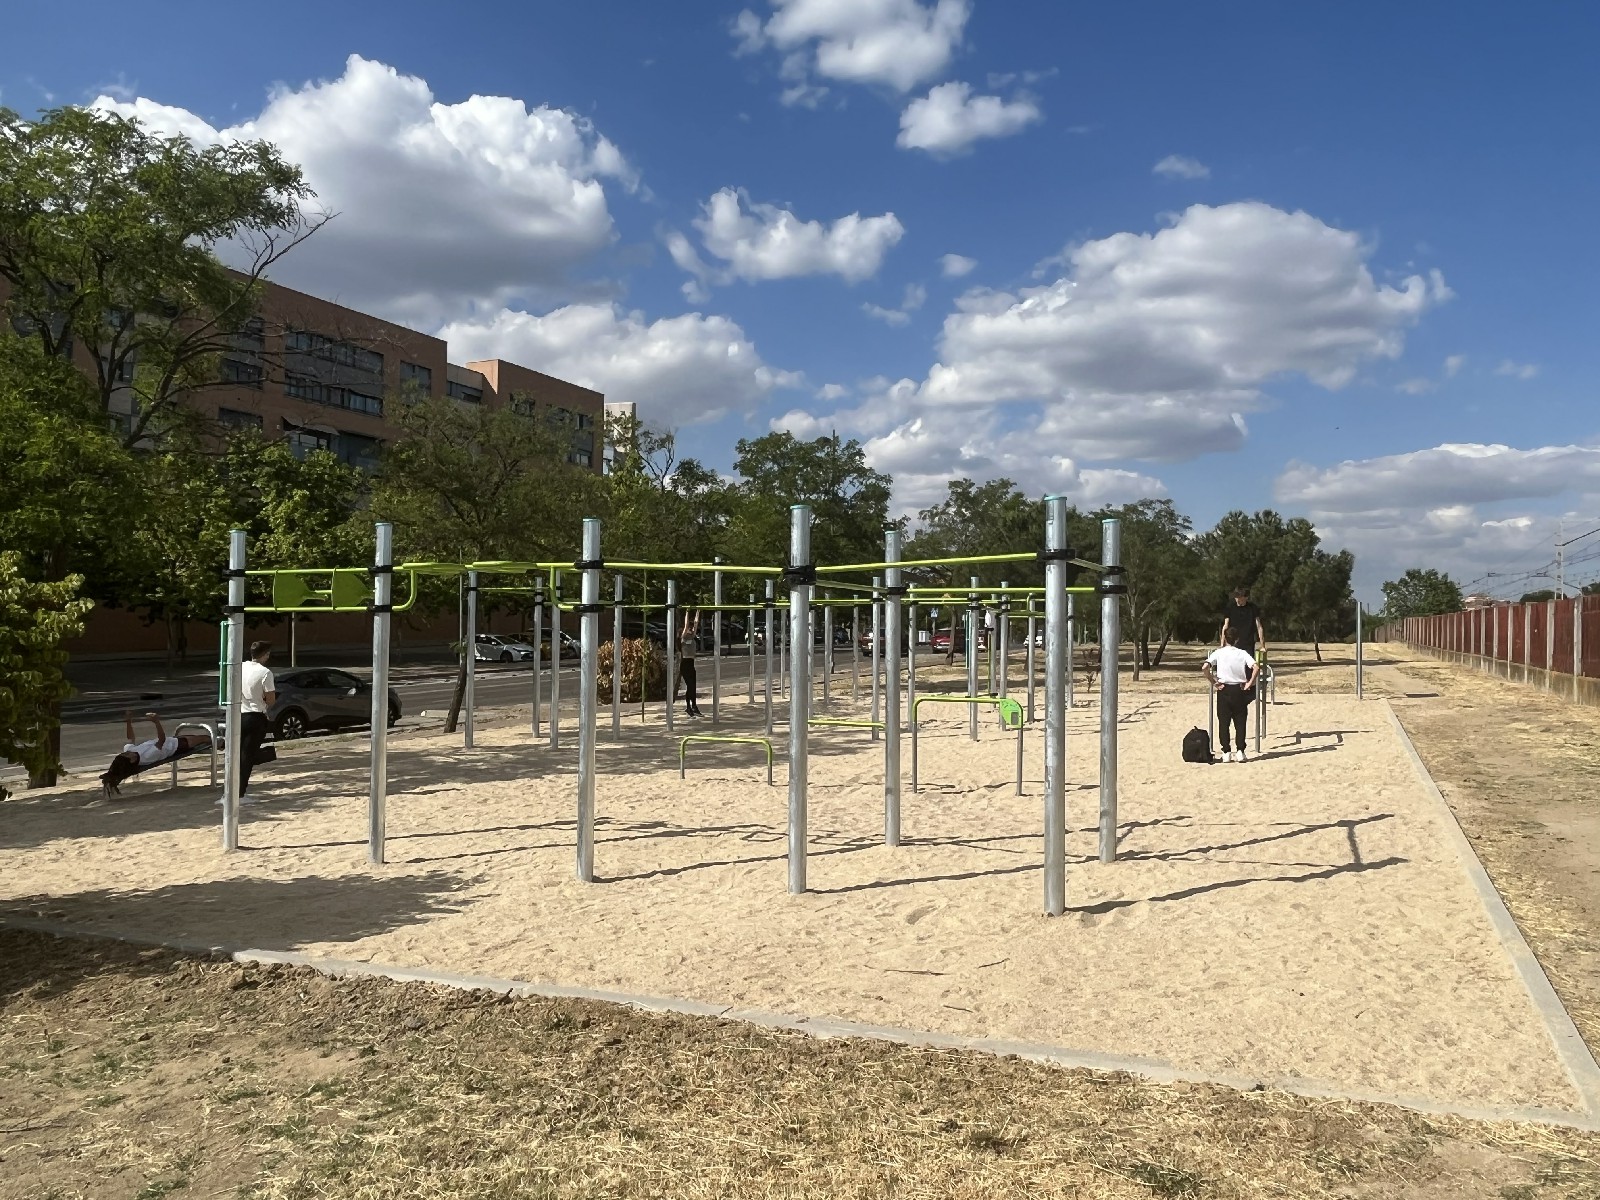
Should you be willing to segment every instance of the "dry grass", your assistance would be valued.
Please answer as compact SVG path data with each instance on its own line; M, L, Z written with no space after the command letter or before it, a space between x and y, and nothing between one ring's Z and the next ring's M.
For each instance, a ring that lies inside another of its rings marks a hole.
M1572 1132L1426 1118L1397 1109L1192 1085L1168 1086L957 1052L927 1051L861 1041L824 1042L724 1021L648 1014L576 1001L514 1000L371 980L332 981L301 970L241 967L153 951L0 932L0 1196L43 1198L232 1195L263 1200L540 1197L1426 1197L1576 1200L1600 1194L1595 1137Z

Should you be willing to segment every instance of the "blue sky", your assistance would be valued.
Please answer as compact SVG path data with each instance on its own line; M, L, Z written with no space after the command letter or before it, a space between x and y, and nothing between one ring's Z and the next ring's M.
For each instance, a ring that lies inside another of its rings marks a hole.
M564 4L280 4L264 11L167 3L160 19L109 3L17 10L0 51L0 102L19 110L98 100L199 137L268 136L285 147L340 216L279 278L450 336L457 359L498 354L638 400L644 417L677 427L686 450L726 469L735 440L779 427L860 437L914 510L954 475L1006 476L1092 504L1164 493L1204 527L1232 506L1311 515L1329 543L1357 551L1362 596L1409 565L1434 565L1519 592L1514 574L1544 565L1564 513L1568 535L1600 524L1600 422L1593 414L1595 240L1579 237L1595 211L1597 91L1592 65L1600 16L1583 4L1095 5L1008 0L692 0ZM973 260L965 275L946 274L944 255Z

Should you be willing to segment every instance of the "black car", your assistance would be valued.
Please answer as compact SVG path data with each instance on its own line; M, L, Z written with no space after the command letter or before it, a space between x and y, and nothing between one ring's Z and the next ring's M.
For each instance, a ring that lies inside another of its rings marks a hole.
M286 741L302 737L314 729L336 729L369 725L371 715L371 682L344 671L327 668L300 668L274 674L277 699L267 714L276 740ZM402 710L397 693L390 688L387 725L392 726L401 718Z

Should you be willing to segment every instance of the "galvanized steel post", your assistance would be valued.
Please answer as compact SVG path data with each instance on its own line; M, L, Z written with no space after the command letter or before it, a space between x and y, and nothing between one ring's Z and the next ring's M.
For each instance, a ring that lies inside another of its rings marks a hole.
M902 602L904 591L901 568L889 565L885 574L886 590L884 632L887 650L886 699L884 718L885 749L885 845L896 846L900 844L900 748L901 714L900 661ZM893 564L901 558L901 534L897 526L885 530L884 562Z
M1355 675L1356 695L1358 700L1363 699L1364 682L1363 678L1364 656L1363 633L1363 605L1358 601L1356 620L1355 664Z
M793 645L789 724L788 860L788 891L797 894L807 891L807 830L808 730L812 694L809 616L812 590L811 533L811 508L803 504L792 507L788 578L789 592L789 640Z
M723 597L722 583L723 573L717 569L713 574L713 633L712 706L712 722L714 726L720 723L720 692L722 659L722 631L723 615L722 611ZM721 563L721 558L714 558L714 563Z
M677 604L677 588L675 580L668 580L666 586L667 623L666 636L665 729L670 734L674 730L674 706L678 681L677 676L677 645L678 627Z
M554 574L552 591L549 598L550 637L552 653L549 720L549 743L552 750L559 749L560 737L560 668L562 645L562 628L560 607L562 596L562 572L557 570Z
M1046 915L1061 915L1065 909L1066 810L1068 689L1070 685L1070 636L1068 615L1071 598L1068 591L1067 498L1053 495L1046 499L1045 622L1045 717L1044 740L1045 780L1044 833L1044 904Z
M771 737L773 729L773 680L775 624L774 582L768 579L765 586L765 649L764 722L765 736Z
M908 713L915 702L916 694L916 662L919 632L918 623L917 604L913 601L907 604L907 678L906 709Z
M851 700L853 705L858 701L859 691L859 662L860 620L859 605L853 605L851 611Z
M979 695L978 689L979 683L978 636L981 620L981 608L976 590L969 593L967 609L967 650L968 696ZM979 740L977 705L969 706L969 734L971 741ZM978 576L970 576L970 586L975 589L979 584Z
M375 527L375 553L373 574L373 660L370 716L371 740L370 748L368 857L371 864L378 865L385 863L389 669L393 590L393 528L390 522L378 522Z
M747 704L753 705L755 700L755 652L756 610L754 593L750 591L746 625L747 663Z
M622 629L623 617L623 577L619 574L614 576L613 619L613 660L611 674L611 722L613 739L620 739L620 700L623 665Z
M230 530L227 588L226 696L224 773L222 842L224 851L238 850L241 758L242 690L242 665L244 657L244 617L247 549L245 530Z
M998 695L1003 698L1008 696L1009 680L1008 676L1010 641L1010 595L1002 591L997 603L998 612L997 621L999 665L998 670ZM1003 580L1001 585L1004 589L1009 586L1008 582Z
M871 733L871 740L878 740L877 724L882 720L880 696L883 630L882 626L883 604L881 592L883 581L883 576L873 576L872 628L872 653L871 720L874 724Z
M823 701L825 705L831 702L831 678L833 671L833 607L829 605L824 607L823 617L824 621L823 678L822 691Z
M1127 591L1122 581L1120 519L1108 518L1102 522L1101 635L1101 693L1099 859L1107 863L1115 861L1117 852L1118 816L1118 666L1121 638L1120 611L1121 597Z
M536 740L540 734L543 674L543 643L544 581L539 577L534 584L534 603L533 614L534 630L533 643L535 652L533 670L531 734Z
M1036 719L1036 657L1037 619L1034 600L1030 595L1027 600L1026 636L1027 640L1026 657L1027 685L1027 720L1031 725Z
M601 571L600 520L586 517L583 521L580 606L580 635L579 738L576 875L581 882L592 882L594 878L594 842L597 681Z
M464 711L464 748L474 749L474 740L476 653L476 639L478 608L478 573L471 570L467 573L465 631L463 647L465 675L463 703Z

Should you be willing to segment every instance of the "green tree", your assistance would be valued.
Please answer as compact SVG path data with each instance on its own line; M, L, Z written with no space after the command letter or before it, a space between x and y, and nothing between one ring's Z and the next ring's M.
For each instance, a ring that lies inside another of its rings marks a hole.
M1134 678L1139 678L1142 670L1158 667L1178 622L1200 582L1199 555L1191 543L1192 522L1175 508L1171 501L1146 499L1116 508L1101 510L1095 517L1120 519L1122 528L1121 558L1128 592L1124 600L1124 633L1135 643ZM1160 640L1153 659L1150 646L1156 638Z
M1519 598L1519 603L1542 602L1553 600L1557 597L1554 589L1541 589L1525 593Z
M0 279L10 286L3 310L52 356L71 357L76 349L93 370L93 388L103 415L113 414L115 394L127 387L134 402L122 430L128 447L159 436L193 415L180 404L185 393L217 382L216 357L254 314L261 280L274 263L313 233L326 218L307 217L301 206L313 196L299 169L264 141L237 142L199 148L186 138L161 136L117 114L69 106L45 112L34 122L0 107ZM213 249L226 242L244 265L236 272L223 267Z
M1449 576L1434 569L1411 568L1398 580L1387 581L1382 586L1385 602L1383 617L1387 620L1396 620L1408 617L1434 615L1458 611L1463 607L1462 593L1459 587Z
M709 561L724 549L732 495L731 486L695 459L679 457L674 433L653 431L634 417L609 419L607 439L613 454L611 469L605 479L607 505L605 537L608 558L663 562Z
M1290 587L1289 625L1295 632L1311 638L1318 662L1322 661L1320 639L1330 633L1338 637L1353 626L1354 598L1350 584L1355 560L1348 550L1334 554L1317 549L1296 568Z
M59 767L59 745L49 735L58 725L59 704L72 691L63 671L68 657L62 643L82 633L84 617L93 603L77 596L82 580L76 576L53 582L38 582L23 575L23 556L13 551L0 551L0 758L27 768L31 779L52 782ZM0 786L0 800L8 793Z

